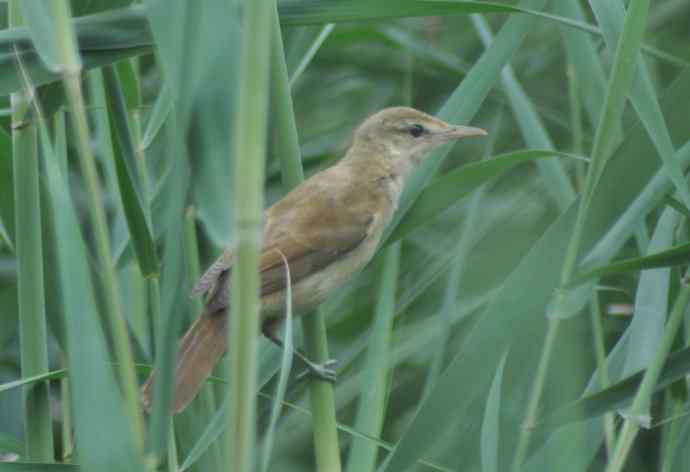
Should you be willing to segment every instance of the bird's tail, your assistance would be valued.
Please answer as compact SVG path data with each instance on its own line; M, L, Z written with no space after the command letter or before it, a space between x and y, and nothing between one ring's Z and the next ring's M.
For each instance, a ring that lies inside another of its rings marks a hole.
M227 350L227 331L226 327L227 317L223 312L214 314L203 314L198 317L182 338L178 349L173 381L173 412L177 413L184 409L195 397L216 364ZM149 410L153 396L152 390L154 373L152 373L142 387L142 398L145 408Z

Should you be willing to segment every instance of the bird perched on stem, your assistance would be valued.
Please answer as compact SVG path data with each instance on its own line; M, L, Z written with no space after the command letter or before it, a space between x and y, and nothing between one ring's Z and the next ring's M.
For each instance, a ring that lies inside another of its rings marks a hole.
M382 110L366 119L356 131L352 145L343 159L333 166L313 175L264 212L263 244L259 265L261 280L261 328L264 335L278 344L277 329L284 316L286 285L285 260L290 272L293 309L298 313L307 313L369 262L374 254L386 227L396 211L405 182L433 148L453 140L487 134L483 129L452 125L412 108L394 107ZM227 316L229 304L229 284L233 261L233 250L226 250L201 278L193 290L194 295L207 294L204 310L180 340L173 381L173 410L178 413L193 399L227 348ZM333 380L335 375L328 365L317 365L300 355L314 373L328 380ZM147 408L151 403L152 375L143 386L143 401Z

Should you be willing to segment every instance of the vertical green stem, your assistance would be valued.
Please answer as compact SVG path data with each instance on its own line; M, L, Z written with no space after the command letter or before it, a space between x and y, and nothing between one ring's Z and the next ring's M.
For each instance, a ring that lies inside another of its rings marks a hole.
M227 451L228 468L234 472L249 472L253 470L256 420L257 352L260 312L259 288L260 284L258 269L262 238L263 192L268 108L269 62L272 12L276 2L268 0L245 0L243 14L241 64L237 111L233 136L234 144L234 182L233 189L235 242L237 258L233 269L230 295L232 302L229 326L229 406Z
M597 368L597 374L599 381L599 385L602 390L609 386L609 379L607 370L606 357L602 317L598 292L595 290L592 296L590 313L591 313L592 330L594 335L594 340L595 356ZM611 412L604 415L604 428L607 454L611 457L615 443L615 433L614 416Z
M567 72L570 109L570 125L572 132L572 152L578 155L582 155L584 149L583 144L582 109L579 93L579 85L577 79L577 75L572 64L567 64ZM582 162L578 162L576 168L576 180L578 189L583 189L586 169L586 163Z
M68 376L65 376L61 381L60 385L61 389L60 395L63 400L61 404L61 425L62 447L62 462L71 464L74 447L72 433L72 411L70 399L70 386ZM66 360L63 360L61 364L66 365Z
M30 91L21 91L11 94L12 118L12 141L14 184L15 222L15 235L17 270L21 372L23 378L38 375L48 372L47 335L45 305L41 216L36 125L27 121L30 108ZM41 382L24 387L24 404L26 461L53 462L54 458L50 395L48 382ZM22 24L17 0L9 3L10 26L18 26Z
M59 52L65 90L72 111L71 116L73 124L81 167L85 183L89 217L95 236L97 257L102 270L104 291L110 326L113 336L115 355L126 406L136 444L143 450L143 431L142 420L139 413L137 380L125 319L122 315L114 263L111 257L111 248L105 212L101 202L102 193L93 153L90 144L89 130L80 77L82 70L71 20L70 5L66 2L51 2L52 11L57 33L56 42Z
M276 138L277 148L281 149L281 170L284 184L288 189L296 186L304 179L300 151L296 128L280 28L278 13L274 7L271 56L272 60L272 95L274 102L272 110L277 132ZM310 385L310 399L314 416L313 431L317 471L337 472L341 470L340 456L337 432L333 386L329 383L312 378ZM302 318L305 349L308 356L316 363L325 363L329 358L324 315L318 310Z

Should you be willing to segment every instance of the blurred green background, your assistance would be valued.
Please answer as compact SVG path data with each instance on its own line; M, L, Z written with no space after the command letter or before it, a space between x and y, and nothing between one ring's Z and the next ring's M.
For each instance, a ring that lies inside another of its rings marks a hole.
M71 20L51 1L3 2L0 49L0 462L0 470L55 470L73 463L85 470L224 470L223 368L187 411L169 423L164 407L139 418L131 359L142 382L158 354L158 368L168 369L177 337L199 311L200 301L187 295L197 276L233 239L232 214L244 198L233 193L238 156L234 138L252 126L237 116L238 98L249 92L241 78L241 59L260 44L271 49L268 96L264 199L267 206L287 192L285 169L293 118L306 176L340 159L358 122L385 106L408 105L456 123L483 127L490 135L440 151L409 188L390 237L366 269L323 305L330 356L339 360L334 400L341 465L348 472L421 470L504 471L682 471L690 466L687 374L690 370L687 279L689 204L686 170L690 161L689 3L684 0L529 0L495 3L448 1L280 1L272 33L281 35L284 52L270 35L242 44L242 4L228 0L184 1L71 0ZM285 395L276 397L281 351L262 339L260 343L256 467L283 472L317 469L308 383L291 378ZM70 75L70 52L78 52L84 72ZM285 401L275 426L268 418ZM49 371L52 377L14 382ZM89 129L79 136L81 113ZM292 104L280 92L289 86Z

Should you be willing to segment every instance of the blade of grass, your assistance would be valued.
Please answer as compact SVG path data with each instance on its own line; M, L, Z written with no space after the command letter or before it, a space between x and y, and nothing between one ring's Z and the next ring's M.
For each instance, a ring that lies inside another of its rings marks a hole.
M104 83L108 98L110 113L114 121L113 126L119 145L120 152L114 154L117 176L122 204L126 216L127 224L139 266L144 277L158 276L159 270L156 249L146 216L144 208L144 201L142 185L136 177L136 152L128 121L128 115L117 72L112 66L107 66L103 72Z
M4 129L0 128L0 224L3 228L2 237L7 247L14 251L13 241L15 236L14 193L12 149L11 138Z
M46 324L41 213L39 183L38 149L36 139L36 125L25 122L30 106L32 89L11 94L12 118L12 150L14 185L15 242L16 246L21 373L24 378L48 372L47 329ZM25 439L26 448L22 455L30 461L53 462L54 456L50 391L47 383L41 383L25 388L23 400ZM18 2L10 2L9 7L10 26L22 25Z
M495 177L508 170L520 163L557 156L575 159L587 159L582 157L562 152L543 149L531 149L506 153L480 162L473 162L460 167L436 179L423 189L388 239L392 241L403 238L413 230L430 220L490 179Z
M304 54L299 62L296 66L289 80L288 84L290 88L293 88L295 83L311 62L316 54L335 27L335 24L330 23L323 26L317 36Z
M573 68L580 84L587 84L587 93L580 94L592 128L596 126L599 120L606 92L606 77L597 50L591 37L583 32L561 25L559 29L563 38L567 54L568 60L573 64ZM583 21L585 17L581 7L578 2L572 2L568 0L555 0L554 5L554 11L562 15L578 21ZM618 143L622 137L622 130L619 123L614 126L612 141Z
M386 408L390 373L388 369L393 321L395 313L396 292L400 261L400 243L398 242L387 247L383 256L374 320L370 335L362 379L362 386L354 428L359 431L370 436L380 437ZM368 441L355 439L350 449L347 472L365 472L374 471L377 462L378 448Z
M669 306L671 269L667 268L661 268L641 273L635 296L633 317L628 328L631 344L637 348L628 351L623 371L624 375L638 370L649 365L652 360L661 340ZM680 217L673 209L666 209L658 221L652 238L647 250L652 253L672 245L675 233ZM650 416L650 411L643 412L643 416Z
M172 108L172 98L167 86L164 84L161 89L159 94L154 104L153 109L147 123L146 129L139 145L139 149L144 150L150 146L160 131Z
M261 468L261 472L268 472L270 464L274 438L277 423L286 393L288 380L292 365L293 351L292 312L292 286L288 261L281 255L285 264L286 284L286 289L285 326L283 351L281 359L280 373L271 411L269 423L265 437L262 453Z

